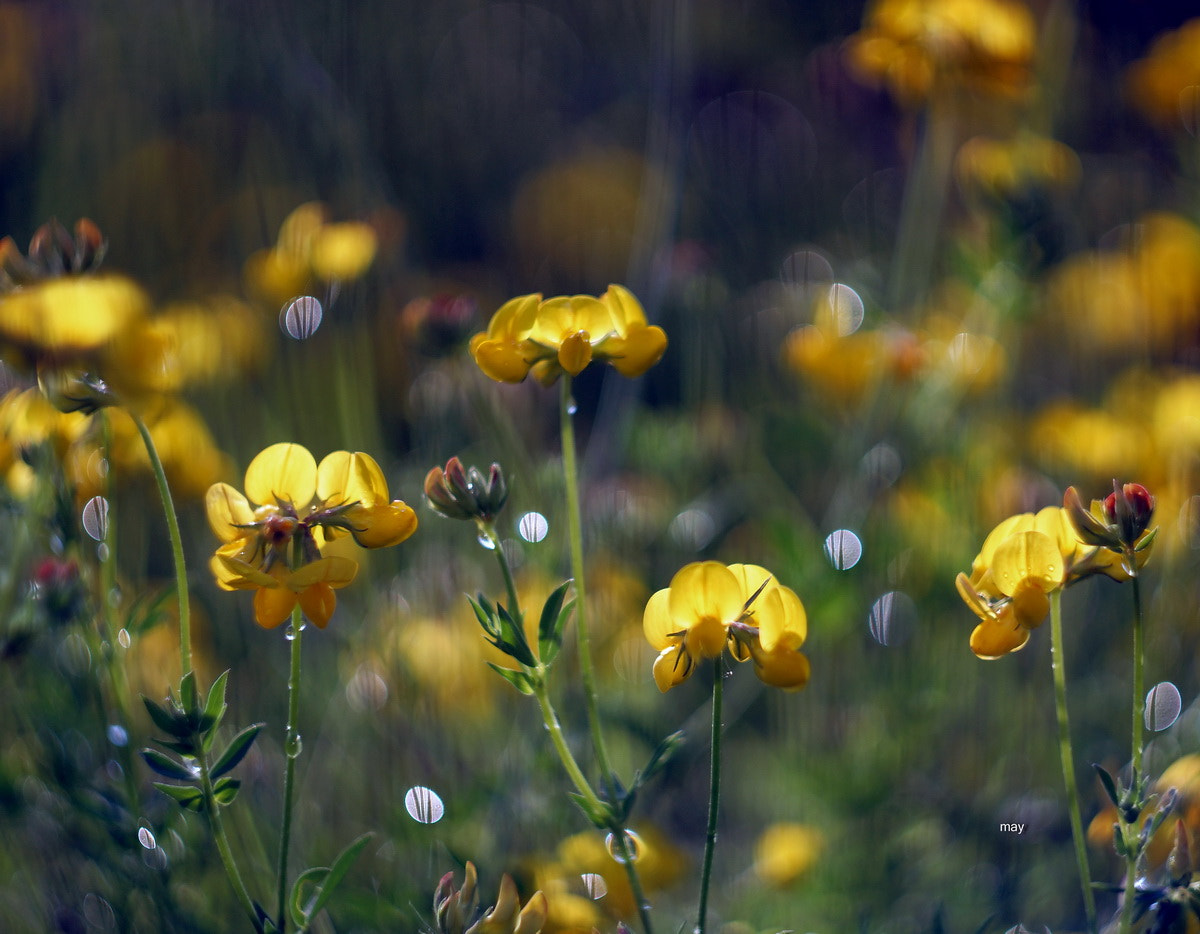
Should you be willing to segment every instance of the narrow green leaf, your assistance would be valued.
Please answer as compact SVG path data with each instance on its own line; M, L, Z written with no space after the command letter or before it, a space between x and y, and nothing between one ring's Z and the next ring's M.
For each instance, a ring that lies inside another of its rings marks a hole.
M202 812L204 808L204 801L202 792L197 788L190 786L171 785L154 781L153 786L174 800L183 808L196 812Z
M528 675L525 672L504 668L489 661L487 664L521 693L530 696L533 692L533 687Z
M166 733L179 738L189 735L190 729L176 721L166 709L145 696L141 695L142 701L155 725Z
M215 783L213 790L213 795L218 804L224 806L230 804L236 797L240 788L241 782L240 780L228 777L224 777Z
M568 796L581 810L592 824L601 830L609 827L612 816L608 809L601 806L601 810L590 806L587 801L581 794L574 792L568 792Z
M178 741L158 740L153 741L167 749L177 753L182 756L194 758L199 758L200 752L195 743L190 739L183 739Z
M567 580L554 590L544 603L539 622L539 646L556 642L561 643L561 634L558 630L558 620L565 598L566 592L571 585L573 581Z
M317 867L306 870L298 875L293 884L288 902L288 907L291 919L298 930L304 930L311 919L305 910L304 901L308 888L320 885L318 880L324 879L328 872L328 867Z
M197 699L196 676L194 670L186 673L182 678L180 684L180 702L185 713L199 712Z
M332 896L336 888L349 871L356 859L373 837L373 833L368 832L355 839L338 855L304 908L304 913L307 920L313 919L325 906Z
M259 723L245 728L234 737L212 766L211 777L216 779L230 771L238 764L250 749L258 734L265 724Z
M489 637L496 638L499 634L499 627L495 622L486 600L481 593L477 599L467 596L468 601L482 629Z
M170 757L156 750L148 748L141 750L140 754L149 767L158 774L171 779L186 781L191 781L196 778L196 774L192 769Z
M1097 763L1093 763L1093 768L1096 772L1106 793L1114 806L1120 807L1120 796L1114 779L1110 773L1103 767Z
M538 664L522 627L511 615L504 605L498 603L496 609L503 639L512 649L509 654L522 664L530 667L534 667Z
M209 691L204 708L204 716L213 718L214 722L219 722L226 709L226 689L229 673L227 668L214 682Z

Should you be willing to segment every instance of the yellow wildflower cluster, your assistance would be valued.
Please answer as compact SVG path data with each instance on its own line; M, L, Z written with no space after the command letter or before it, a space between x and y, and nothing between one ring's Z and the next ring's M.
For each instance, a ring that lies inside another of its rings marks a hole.
M1024 513L1007 518L990 532L972 563L970 576L960 573L955 581L959 594L980 620L970 638L970 648L980 658L995 659L1024 647L1032 630L1040 626L1049 614L1049 594L1088 576L1100 573L1119 581L1130 578L1119 553L1084 541L1065 508L1046 507L1036 513ZM1149 552L1141 552L1139 563L1144 562Z
M653 667L654 680L663 693L689 678L701 658L719 659L727 647L736 661L753 660L757 676L768 685L796 691L806 685L810 672L809 661L799 650L807 635L806 611L794 591L779 584L770 572L756 565L736 564L727 566L714 561L690 563L675 574L669 587L652 594L644 610L643 627L647 640L659 653Z
M1014 0L880 0L869 7L862 30L848 41L846 49L851 65L868 81L886 86L901 103L919 106L935 89L959 85L999 95L1020 94L1028 87L1036 42L1034 17L1026 6Z
M955 174L961 190L967 193L1002 199L1022 194L1031 190L1068 188L1076 183L1082 171L1079 158L1071 148L1057 141L1024 131L1009 139L1000 139L978 136L970 139L960 147L955 160Z
M485 332L476 334L470 341L470 351L480 369L493 380L514 383L523 381L531 372L537 381L549 387L564 373L575 377L594 360L608 362L625 377L640 377L664 355L668 339L660 327L648 325L643 307L627 288L612 284L600 298L584 295L543 298L539 292L511 299L495 312Z
M377 248L377 239L374 229L365 222L330 223L326 206L318 202L307 202L294 209L282 223L274 246L254 253L245 261L244 276L250 293L275 307L312 289L316 283L329 283L353 280L363 276L374 260Z
M319 466L307 448L287 441L269 446L252 460L245 474L246 496L224 482L212 485L206 496L207 517L214 532L222 542L209 565L222 590L254 590L255 620L268 629L282 624L298 604L308 618L321 629L326 626L336 606L335 590L349 585L357 574L357 561L341 555L322 554L327 544L348 533L361 547L376 548L398 544L416 531L417 519L413 510L401 501L389 501L387 483L377 463L367 454L338 451L325 456Z

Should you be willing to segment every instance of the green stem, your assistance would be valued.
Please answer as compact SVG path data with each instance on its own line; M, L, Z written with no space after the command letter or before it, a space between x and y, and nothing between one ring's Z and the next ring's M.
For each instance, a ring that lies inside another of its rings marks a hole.
M1080 811L1079 794L1076 779L1067 705L1065 660L1062 628L1061 589L1056 589L1050 595L1052 650L1052 663L1060 754L1078 870L1089 931L1095 933L1097 929L1097 919Z
M713 689L710 776L710 792L705 846L701 879L697 922L695 929L696 934L704 934L706 929L707 905L716 840L720 792L720 755L722 706L724 674L722 657L717 657L713 664Z
M222 821L219 803L215 799L210 771L206 755L201 755L198 760L201 782L201 789L204 797L205 809L216 845L227 876L242 907L251 920L255 931L261 931L262 927L257 911L238 870Z
M191 653L190 608L184 551L177 515L163 466L150 432L140 416L130 410L130 415L139 431L151 465L165 513L172 550L177 592L180 640L181 676L188 674L192 669Z
M101 640L108 647L102 650L106 675L121 725L128 729L132 726L131 702L128 682L124 674L124 666L118 666L116 662L118 648L117 635L119 631L113 599L116 583L116 511L112 506L113 500L112 441L111 424L106 410L102 409L96 414L99 420L104 461L110 468L105 473L104 496L108 505L99 567L99 588ZM127 734L126 741L120 748L130 810L136 812L138 805L138 794L131 739Z
M1144 625L1139 577L1137 572L1136 555L1130 550L1125 559L1131 572L1134 606L1133 649L1134 661L1132 717L1132 752L1131 787L1139 807L1143 804L1139 787L1142 781L1145 705L1144 674ZM1119 928L1120 934L1128 934L1132 928L1132 916L1138 860L1141 850L1136 821L1127 823L1121 815L1118 832L1122 834L1125 846L1127 863L1124 895Z
M507 557L502 547L501 539L496 531L494 522L479 520L478 527L480 532L487 540L498 561L504 581L509 602L508 609L514 620L519 625L523 625L523 615L521 611L515 583Z
M280 834L277 887L278 927L281 932L286 929L287 870L292 823L295 773L295 764L300 752L297 728L301 666L301 646L304 621L301 609L298 604L293 611L288 631L291 637L291 663L288 687L288 717L285 744L284 808Z
M582 525L575 436L573 422L572 380L569 375L563 374L560 402L560 417L563 466L568 512L569 538L572 574L574 581L578 656L590 730L601 776L608 790L612 791L612 770L601 726L587 620L586 592L584 568Z

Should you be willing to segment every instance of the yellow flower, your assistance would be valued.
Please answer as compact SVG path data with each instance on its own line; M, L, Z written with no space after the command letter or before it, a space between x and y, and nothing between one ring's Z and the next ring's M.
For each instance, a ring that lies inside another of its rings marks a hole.
M1024 647L1032 630L1042 625L1049 611L1049 594L1094 573L1102 573L1121 581L1128 578L1117 554L1084 543L1076 532L1063 508L1046 507L1035 514L1025 513L1006 518L988 535L972 564L971 576L961 573L956 578L958 593L981 620L970 637L971 650L981 658L994 659Z
M923 102L935 88L962 85L1001 95L1020 93L1028 86L1035 44L1035 23L1029 8L1012 0L881 0L869 8L863 29L848 41L847 52L851 65L866 79L886 85L902 103L913 105Z
M611 285L602 296L559 296L543 300L540 294L530 294L509 300L493 316L486 331L472 337L469 349L481 370L496 382L522 382L531 371L541 384L550 386L564 373L576 376L593 360L608 362L623 375L632 378L642 374L659 361L667 346L667 337L660 327L648 325L641 303L621 285Z
M737 564L728 566L712 561L690 563L674 575L670 586L653 594L645 607L643 629L649 643L660 653L652 669L657 686L664 692L688 679L700 658L720 658L727 645L736 661L753 660L758 677L768 684L793 691L806 685L809 675L809 662L799 650L808 632L804 607L793 591L778 584L771 573L758 566Z
M1194 94L1196 85L1200 84L1200 18L1190 20L1175 30L1165 33L1154 42L1147 56L1131 64L1126 76L1128 94L1135 105L1152 120L1163 128L1178 129L1182 118L1186 116L1184 108L1190 99L1185 94ZM1183 124L1191 133L1196 127Z
M755 844L753 865L756 875L769 885L781 888L791 885L806 874L816 863L825 847L825 839L819 830L808 825L796 823L776 823L766 829Z
M374 260L377 249L377 236L371 225L361 222L328 223L328 209L320 202L309 202L296 207L282 223L275 246L255 252L246 261L243 273L251 292L270 303L280 305L311 288L316 280L325 283L353 280L363 276Z
M333 591L350 583L357 572L357 563L349 557L321 554L326 543L348 532L362 547L375 548L397 544L411 535L418 525L415 513L401 501L389 501L386 481L378 465L368 454L334 451L318 465L310 452L298 444L284 442L267 447L251 461L245 476L246 496L224 482L212 485L205 498L209 524L221 542L209 565L220 588L255 590L255 620L266 629L281 624L297 605L321 629L327 624L337 603Z

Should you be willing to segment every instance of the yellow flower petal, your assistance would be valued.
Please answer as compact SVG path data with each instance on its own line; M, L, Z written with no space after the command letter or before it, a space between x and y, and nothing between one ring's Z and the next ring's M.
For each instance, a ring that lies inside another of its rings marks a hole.
M303 566L286 577L286 584L291 590L299 592L317 583L323 583L334 588L345 587L354 580L358 570L357 562L349 558L338 556L327 556Z
M331 585L323 582L319 582L307 588L298 595L298 601L305 616L319 628L324 630L336 608L336 596Z
M624 286L611 283L599 300L608 307L614 328L618 336L623 338L639 326L644 327L647 323L645 313L638 299Z
M523 381L529 373L530 366L519 346L512 342L489 339L473 342L471 353L477 365L483 373L492 379L499 382L518 383Z
M694 667L694 661L683 649L681 645L676 644L664 649L655 660L652 671L655 682L660 691L664 693L685 681L690 675Z
M580 330L570 334L563 339L559 347L557 357L559 364L565 372L569 373L573 376L577 376L591 361L593 353L587 330Z
M644 374L660 360L664 354L667 346L667 338L665 333L659 326L635 327L627 337L613 339L604 344L604 358L622 375L628 378L635 378Z
M1029 638L1030 631L1017 624L1011 613L1003 613L998 616L984 619L974 630L970 638L970 648L979 658L987 660L996 659L1024 647Z
M228 543L247 536L247 530L236 526L247 525L254 521L254 512L245 497L233 487L224 483L215 483L208 489L205 499L205 507L210 528L221 541Z
M991 566L998 587L1003 594L1012 597L1024 581L1034 581L1045 593L1060 587L1065 577L1065 561L1056 544L1046 535L1038 531L1028 530L1013 535L997 546Z
M297 595L288 589L281 587L269 588L263 587L256 591L253 603L255 620L261 627L269 629L277 627L289 618L298 600Z
M807 683L810 676L810 665L806 656L795 648L787 647L785 643L779 643L771 650L765 650L753 653L755 673L763 683L789 691L801 690Z
M316 492L317 470L316 461L307 449L295 443L281 442L270 446L258 454L251 462L246 472L245 487L247 497L253 502L261 504L290 503L299 508L308 505Z
M397 500L390 503L381 503L377 505L356 507L346 512L346 517L356 527L352 533L355 540L361 547L374 549L398 544L411 536L419 525L415 511L402 501Z
M668 606L670 616L688 630L684 640L688 651L692 655L715 658L722 654L729 626L741 613L745 600L736 576L725 566L715 561L689 564L674 575L669 589Z
M661 651L679 642L679 638L671 639L671 634L679 631L681 627L675 624L669 612L669 588L665 588L653 594L648 601L643 615L643 627L646 638L654 649Z

